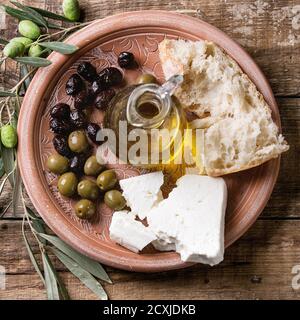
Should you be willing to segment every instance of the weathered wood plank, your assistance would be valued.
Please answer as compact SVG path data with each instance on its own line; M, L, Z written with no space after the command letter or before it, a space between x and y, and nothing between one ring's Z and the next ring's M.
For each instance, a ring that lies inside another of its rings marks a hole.
M300 51L300 10L299 3L295 0L261 1L238 0L212 1L199 0L195 1L181 0L167 1L169 0L133 1L122 0L116 1L106 0L102 1L94 0L80 1L86 20L92 20L105 17L116 13L134 10L160 9L173 11L178 10L200 18L218 27L242 45L250 53L260 66L268 78L276 95L284 96L289 95L300 95L300 55L295 53ZM61 12L61 0L45 1L45 4L37 0L27 0L22 3L48 8L57 12ZM0 35L10 39L16 33L16 20L7 16L4 26L0 31ZM4 67L6 71L4 76L5 86L11 85L16 79L15 66L7 62ZM4 0L5 4L9 0Z
M224 262L213 268L199 265L183 270L153 274L142 274L126 272L110 268L107 269L115 285L105 285L111 299L210 299L300 299L300 290L293 290L291 284L293 275L291 273L294 265L300 264L300 236L299 232L300 221L287 221L266 220L257 221L248 233L227 250ZM14 221L0 222L0 243L4 244L1 249L0 264L6 268L7 276L7 289L0 292L0 299L9 298L25 299L32 298L45 299L43 287L33 269L27 256L20 233L20 222ZM64 268L60 264L56 264L70 290L73 298L83 299L96 298L87 290L72 276L63 272Z
M283 154L281 160L281 165L279 177L269 202L262 215L264 217L300 217L300 161L299 163L300 145L299 141L300 133L300 99L277 99L278 101L281 117L282 127L282 131L290 146L289 151Z
M291 270L294 265L300 264L299 227L300 220L280 220L300 217L300 182L299 145L300 99L278 99L281 113L284 134L291 146L290 152L283 155L280 176L271 198L261 217L244 237L227 250L225 261L219 266L212 268L197 266L185 270L156 274L135 274L107 268L114 282L113 286L105 286L111 299L219 299L300 299L300 290L296 291L291 288ZM150 2L139 0L133 1L121 0L115 1L79 0L85 12L85 20L92 20L123 11L152 9L179 10L200 18L220 28L243 46L255 59L267 76L276 96L300 96L300 7L297 0L260 1L238 0L210 1L198 0L192 2L187 0L180 1L154 0ZM45 295L43 287L30 263L20 232L20 221L6 220L0 222L0 240L1 246L0 265L4 265L7 271L7 289L0 292L0 299L44 299ZM55 261L56 266L69 288L72 298L83 299L96 298L59 263ZM0 87L11 88L18 79L15 62L8 61L0 67ZM0 36L10 39L18 32L15 18L7 17L3 20L0 12ZM26 0L21 3L47 8L58 13L61 9L61 0ZM10 200L11 192L9 188L1 195L0 210ZM8 5L8 0L0 2ZM269 220L278 217L279 220Z

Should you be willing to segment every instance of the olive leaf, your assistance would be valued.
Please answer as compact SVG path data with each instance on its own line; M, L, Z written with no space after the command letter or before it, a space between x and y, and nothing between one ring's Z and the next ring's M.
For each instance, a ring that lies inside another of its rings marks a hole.
M55 236L44 234L40 234L38 235L45 239L52 244L61 251L71 258L83 268L90 273L96 277L100 279L109 283L113 283L112 282L103 267L97 262L87 257L76 251L71 247L59 238Z
M67 22L73 22L71 21L65 17L61 15L59 15L50 11L35 7L31 6L28 7L36 11L42 15L42 16L56 20L59 20Z
M71 54L77 51L78 49L78 47L77 46L64 43L56 41L52 41L54 42L39 42L40 47L41 46L63 54Z
M26 76L27 76L29 72L27 67L24 63L22 66L21 64L20 70L20 74L22 79ZM22 84L24 88L25 93L26 91L27 90L32 79L31 75L30 77L29 75L24 81Z
M35 19L31 17L25 12L24 11L13 8L6 5L2 5L3 8L6 13L18 19L19 20L31 20L37 24L37 25L42 26L43 26L40 22Z
M41 20L32 15L32 11L30 15L29 13L22 10L19 10L12 7L6 5L2 5L3 8L6 13L18 19L19 20L30 20L34 22L41 27L45 27L47 28L48 27L54 29L62 29L61 27L55 24L46 21L46 26L45 25L45 23L41 23ZM26 8L30 8L31 7L25 6Z
M13 215L16 216L17 212L17 208L18 206L21 193L22 183L19 169L17 165L16 166L14 177L14 181L15 181L13 190L12 199L13 211Z
M28 254L32 264L34 267L36 271L40 277L43 283L45 284L45 280L42 273L40 268L38 264L30 246L27 238L26 237L25 233L23 233L23 237Z
M0 97L15 97L16 95L17 94L7 91L0 91Z
M44 221L40 218L37 217L37 218L31 221L33 227L37 233L46 233L45 229L45 225ZM42 242L46 243L46 240L44 239L39 237L41 241ZM28 207L27 209L29 209Z
M11 174L12 174L12 172L8 174L2 181L0 185L0 194L1 194L5 186L6 182Z
M14 58L14 60L22 64L31 65L31 66L40 67L45 67L49 66L52 62L44 58L36 57L16 57L18 58Z
M2 176L3 176L5 172L3 162L2 157L0 157L0 178L2 178Z
M64 300L70 300L70 297L66 288L64 284L58 275L57 273L58 281L58 282L60 297Z
M31 224L33 228L37 233L37 237L38 237L42 244L46 245L46 240L38 235L41 233L45 234L46 232L44 225L44 221L33 212L28 206L24 206L24 209L27 215L30 219L31 220Z
M1 6L6 13L20 20L24 20L28 19L28 17L23 11L16 9L13 8L6 5L3 5Z
M40 218L36 219L31 221L32 225L32 226L37 233L45 233L45 229L43 223L43 222ZM44 238L39 237L39 235L37 235L37 236L41 242L41 244L42 242L45 246L47 242L46 241Z
M5 45L9 43L10 42L5 39L1 38L0 39L0 43L1 45Z
M34 10L29 7L22 5L22 4L15 1L10 1L11 3L20 9L21 9L29 16L30 20L38 22L39 24L43 26L47 29L48 27L47 22L43 17L43 16Z
M72 273L83 283L92 291L103 300L107 300L108 298L106 293L101 285L90 273L85 270L73 260L66 255L64 253L53 247L51 247L51 249L56 256L70 271Z
M65 28L60 26L56 24L50 23L52 22L47 22L48 26L48 28L53 29L57 29L64 30Z
M18 118L18 110L16 110L17 104L15 100L15 105L13 114L11 116L10 123L15 129L16 130L17 130ZM17 158L17 154L15 151L15 158Z
M36 271L37 272L41 279L45 286L45 280L40 268L35 257L31 248L28 240L26 236L24 225L25 219L25 215L23 218L22 229L22 233L26 248L28 252L30 260Z
M27 206L25 207L26 213L30 218L31 220L35 220L39 219L38 215L37 217L36 214Z
M70 298L67 290L64 284L59 275L55 269L47 253L44 251L43 253L42 251L42 256L44 255L46 259L47 265L48 268L49 266L49 270L46 271L50 271L50 275L54 277L56 281L59 293L59 299L61 298L64 300L70 300ZM44 271L45 273L45 270ZM55 290L55 287L54 288ZM56 292L55 293L56 295Z
M0 214L0 218L2 218L10 207L12 203L12 201L10 201L3 210Z
M13 188L14 185L14 175L12 174L14 171L15 167L14 154L14 150L3 147L2 150L2 157L4 169L10 183Z
M43 266L45 278L45 283L47 294L48 300L60 300L59 291L56 277L54 271L55 273L55 271L50 260L48 256L45 252L42 252L42 256Z

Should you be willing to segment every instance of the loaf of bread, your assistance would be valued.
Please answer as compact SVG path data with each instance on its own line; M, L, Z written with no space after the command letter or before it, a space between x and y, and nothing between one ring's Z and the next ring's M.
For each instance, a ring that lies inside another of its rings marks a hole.
M197 41L171 40L166 39L159 44L160 57L164 74L166 79L175 74L182 74L185 82L174 92L184 108L196 114L199 119L194 120L190 125L195 128L200 128L204 130L203 166L206 174L212 176L218 176L247 169L262 164L270 159L278 157L282 152L287 151L289 147L271 117L271 110L261 94L253 83L233 59L214 43L202 40Z

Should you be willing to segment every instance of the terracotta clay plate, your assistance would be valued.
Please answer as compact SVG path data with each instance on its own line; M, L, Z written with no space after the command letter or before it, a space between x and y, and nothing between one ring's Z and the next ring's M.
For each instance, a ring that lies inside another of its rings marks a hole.
M149 247L141 254L135 254L109 240L108 229L112 213L103 203L98 205L97 218L89 222L79 220L74 214L71 200L63 199L58 193L56 187L57 178L45 170L46 157L53 152L52 139L53 135L49 130L49 109L58 102L73 103L70 97L66 95L64 89L66 81L81 61L89 61L100 70L108 65L116 66L118 53L122 51L129 51L133 52L140 66L138 70L124 72L125 80L131 84L141 72L154 73L161 82L163 77L158 55L158 44L165 38L178 38L194 40L205 39L213 41L223 48L234 58L253 81L262 93L272 109L274 121L280 126L278 109L269 85L259 68L242 48L218 29L200 20L174 13L159 11L144 11L120 14L97 21L72 35L67 42L78 46L80 50L70 57L57 53L52 53L49 58L53 62L49 67L40 69L35 76L24 99L19 121L19 164L26 189L36 209L55 233L72 246L81 252L105 264L126 270L152 272L182 268L191 265L181 261L178 254L171 252L158 252ZM229 193L228 205L226 215L225 242L226 248L240 237L253 223L266 205L274 186L279 170L280 160L276 159L256 168L225 177ZM139 174L138 170L129 166L116 167L119 179ZM92 116L93 120L100 121L103 116L100 111L94 110Z

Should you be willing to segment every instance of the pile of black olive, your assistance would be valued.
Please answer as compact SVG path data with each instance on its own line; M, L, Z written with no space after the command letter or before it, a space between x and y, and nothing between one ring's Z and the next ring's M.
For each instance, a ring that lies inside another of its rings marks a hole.
M118 86L123 82L123 75L119 69L112 67L106 68L97 73L96 69L90 62L81 62L77 68L77 72L70 76L65 85L66 94L73 97L74 105L72 109L68 104L60 103L51 108L50 115L51 119L49 124L50 128L54 133L53 144L57 154L50 155L47 161L47 168L54 174L60 175L57 187L61 195L68 197L78 196L82 198L75 205L75 212L78 217L84 219L90 219L96 212L96 206L94 202L101 198L111 208L115 210L119 210L123 209L126 203L120 191L115 189L118 181L114 170L105 170L105 167L97 162L96 156L91 154L92 150L91 143L99 144L96 138L98 132L102 128L96 123L92 123L88 121L88 109L94 106L101 110L105 110L111 100L115 95L115 91L113 87ZM118 61L121 68L134 68L137 66L133 54L128 52L122 52L119 56ZM95 180L83 178L79 181L82 176L92 176Z
M120 210L125 207L126 202L119 190L115 189L118 182L114 170L108 170L97 162L96 156L92 154L92 144L99 144L96 138L98 132L102 128L96 123L92 123L88 121L88 109L94 107L100 110L105 111L115 94L114 87L119 86L123 83L123 76L120 70L114 67L109 67L104 69L97 73L96 69L90 62L81 62L77 68L77 73L75 73L67 80L65 88L67 95L73 97L74 106L72 109L68 104L62 103L56 104L50 111L50 128L54 133L53 144L57 154L50 155L47 161L47 167L51 172L60 176L58 180L58 190L63 196L70 197L80 196L82 198L75 204L75 212L78 217L82 219L90 219L96 212L96 206L94 201L101 199L111 208L115 210ZM121 68L130 69L136 68L137 64L133 54L129 52L121 52L118 58L118 63ZM142 74L137 81L138 84L156 82L155 77L149 74ZM92 176L95 180L80 178L83 176Z

